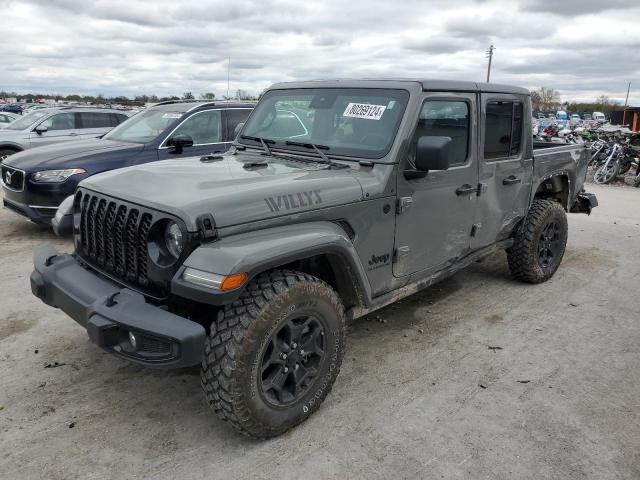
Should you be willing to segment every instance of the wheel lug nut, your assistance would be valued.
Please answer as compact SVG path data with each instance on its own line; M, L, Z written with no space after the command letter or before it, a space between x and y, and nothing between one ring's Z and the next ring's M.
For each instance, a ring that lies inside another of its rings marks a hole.
M281 353L280 358L284 360L287 358L287 354L285 353Z
M283 373L288 373L289 369L289 368L285 366L283 370L285 372Z
M293 349L297 348L297 343L293 342L291 345L292 350Z
M295 366L295 370L298 370L299 368L299 364L296 364Z
M304 355L305 353L305 352L302 348L300 351L300 355Z

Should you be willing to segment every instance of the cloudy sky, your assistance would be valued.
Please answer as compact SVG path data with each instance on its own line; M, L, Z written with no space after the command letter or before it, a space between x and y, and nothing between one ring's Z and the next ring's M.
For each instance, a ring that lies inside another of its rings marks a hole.
M221 96L227 92L227 57L231 57L230 92L240 89L256 94L274 82L298 79L361 77L409 77L458 79L484 81L486 73L485 49L491 44L496 45L491 81L535 88L543 85L559 90L564 100L591 100L603 93L623 103L628 81L633 81L629 104L640 105L640 0L367 0L207 0L191 1L79 0L0 0L0 16L3 26L0 47L0 90L115 95L198 93L212 91Z

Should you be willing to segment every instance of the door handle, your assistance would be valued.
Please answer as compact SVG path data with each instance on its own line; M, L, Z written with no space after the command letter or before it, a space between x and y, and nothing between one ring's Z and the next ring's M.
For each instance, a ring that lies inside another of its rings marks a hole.
M460 196L474 194L472 193L477 193L477 186L473 186L468 184L464 184L456 189L455 191L456 195Z
M68 135L70 136L77 136L78 134L74 132L73 132Z
M510 185L514 184L521 183L522 180L521 179L514 176L510 176L504 179L503 178L502 184L505 185Z

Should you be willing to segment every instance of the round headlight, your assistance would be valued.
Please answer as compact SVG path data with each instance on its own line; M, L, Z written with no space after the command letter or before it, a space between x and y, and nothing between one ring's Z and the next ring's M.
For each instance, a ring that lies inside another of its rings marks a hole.
M171 222L166 226L165 233L165 243L166 247L170 254L176 258L179 258L181 253L182 253L184 240L182 231L176 222Z

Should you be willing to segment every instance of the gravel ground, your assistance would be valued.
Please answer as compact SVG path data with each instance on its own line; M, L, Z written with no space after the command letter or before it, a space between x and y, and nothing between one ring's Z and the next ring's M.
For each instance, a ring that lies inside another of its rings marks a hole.
M337 383L321 409L309 421L283 436L266 442L242 438L212 415L201 396L197 369L168 372L149 371L109 356L90 343L85 332L62 313L46 306L31 295L28 283L33 246L51 240L62 250L71 251L71 242L60 240L4 210L0 211L0 475L1 479L206 478L350 479L355 478L640 479L640 319L637 292L640 270L637 251L640 234L640 189L590 186L602 205L591 216L569 215L569 243L563 263L552 281L533 287L510 280L504 254L497 254L422 293L358 321L349 328L347 354Z

